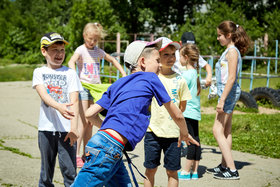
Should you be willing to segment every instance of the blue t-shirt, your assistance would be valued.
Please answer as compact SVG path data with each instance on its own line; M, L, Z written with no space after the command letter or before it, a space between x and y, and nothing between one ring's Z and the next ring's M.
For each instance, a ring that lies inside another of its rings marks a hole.
M201 120L200 103L200 96L197 96L197 71L194 69L190 69L182 72L182 75L186 81L189 89L191 93L192 99L187 101L187 105L185 110L183 113L184 117L190 118L196 120Z
M171 100L165 88L155 73L147 72L137 72L122 78L117 81L109 87L107 91L103 94L102 98L96 102L99 105L108 110L106 117L100 129L112 129L118 132L126 138L127 138L128 142L125 147L126 150L130 151L134 149L137 143L141 141L148 127L149 123L149 107L151 103L153 97L155 97L157 101L160 106L165 103L170 102Z

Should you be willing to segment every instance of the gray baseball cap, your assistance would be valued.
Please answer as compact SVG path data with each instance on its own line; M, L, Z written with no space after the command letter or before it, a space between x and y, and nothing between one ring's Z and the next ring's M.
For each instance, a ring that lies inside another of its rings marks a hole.
M162 40L160 39L158 39L152 42L142 41L135 41L128 45L128 46L125 51L124 58L124 62L125 62L133 66L133 67L137 67L137 63L139 58L143 51L146 47L154 47L158 50L160 49L162 44Z

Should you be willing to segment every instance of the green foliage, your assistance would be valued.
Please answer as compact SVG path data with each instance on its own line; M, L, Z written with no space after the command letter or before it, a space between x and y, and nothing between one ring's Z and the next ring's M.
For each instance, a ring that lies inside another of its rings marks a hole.
M262 28L258 26L258 21L254 18L251 20L247 20L243 11L242 7L229 7L226 3L216 2L207 5L208 11L206 12L197 12L194 14L194 18L187 18L185 24L181 26L179 31L176 34L174 39L179 41L181 36L183 32L190 31L194 33L196 38L196 42L199 47L201 54L206 55L220 55L224 50L224 48L220 46L219 42L217 40L217 32L216 28L222 21L227 20L231 20L240 25L245 29L247 33L251 38L253 40L261 36L262 36Z
M1 82L12 81L25 81L32 80L33 72L36 67L35 65L18 65L14 66L7 66L3 68L0 68L0 80Z
M280 115L278 114L264 115L266 114L256 114L236 115L236 113L233 117L232 126L233 146L233 150L266 156L274 158L280 158L280 134L279 130L280 126L279 119L280 121ZM217 144L212 132L212 128L214 121L216 115L203 115L200 124L200 139L202 144L217 146Z

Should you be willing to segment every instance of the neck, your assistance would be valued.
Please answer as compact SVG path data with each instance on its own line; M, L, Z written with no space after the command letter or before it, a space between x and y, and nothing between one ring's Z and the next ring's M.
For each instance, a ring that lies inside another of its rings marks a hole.
M171 68L166 68L162 67L160 71L161 74L166 75L171 75L175 73Z
M234 42L232 41L227 45L227 49L228 48L232 46L234 46Z
M187 64L186 67L188 69L195 69L193 65L189 64Z

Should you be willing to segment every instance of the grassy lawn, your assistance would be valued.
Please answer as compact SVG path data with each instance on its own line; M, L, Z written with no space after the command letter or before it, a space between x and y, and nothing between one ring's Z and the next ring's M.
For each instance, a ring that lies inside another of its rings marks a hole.
M274 158L280 158L280 114L272 114L268 115L264 114L248 114L244 115L240 114L235 114L233 117L232 133L233 139L233 150L271 157ZM212 128L215 118L215 114L203 114L200 123L200 137L201 143L207 145L218 146L212 132Z

